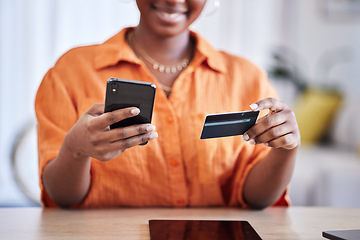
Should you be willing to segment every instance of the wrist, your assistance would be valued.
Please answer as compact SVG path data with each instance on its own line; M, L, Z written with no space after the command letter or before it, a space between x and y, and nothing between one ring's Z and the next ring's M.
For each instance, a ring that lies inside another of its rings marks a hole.
M65 137L62 147L62 154L63 154L69 158L76 161L85 161L91 158L87 155L82 152L80 148L78 148L76 143L77 141L72 139L71 135L69 135L70 131Z
M273 148L272 147L271 152L278 154L279 156L290 155L296 154L299 147L298 146L296 147L291 149L281 148Z

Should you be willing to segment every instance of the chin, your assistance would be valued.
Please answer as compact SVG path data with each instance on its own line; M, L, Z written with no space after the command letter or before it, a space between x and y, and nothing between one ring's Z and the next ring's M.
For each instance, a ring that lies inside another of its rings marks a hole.
M153 32L162 37L174 37L182 34L189 31L188 26L157 26L159 25L152 27Z

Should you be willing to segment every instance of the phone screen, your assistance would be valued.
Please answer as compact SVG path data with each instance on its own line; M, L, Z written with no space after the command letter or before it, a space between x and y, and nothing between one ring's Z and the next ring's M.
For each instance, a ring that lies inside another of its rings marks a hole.
M126 119L111 125L110 127L111 129L120 127L124 127L137 124L151 123L156 87L154 83L145 82L130 80L114 78L110 78L107 83L106 97L105 104L105 112L110 112L119 109L130 107L136 107L140 109L140 114L134 117Z
M149 220L150 236L152 240L225 240L261 240L261 238L250 224L246 221L233 221L211 220Z

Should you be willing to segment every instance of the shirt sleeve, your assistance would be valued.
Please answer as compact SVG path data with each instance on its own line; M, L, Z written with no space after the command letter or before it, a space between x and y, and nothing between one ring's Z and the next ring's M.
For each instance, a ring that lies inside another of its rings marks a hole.
M45 76L38 90L35 101L35 109L37 117L38 146L39 166L39 178L41 193L41 199L44 206L56 206L56 205L47 194L43 185L42 178L43 170L47 163L58 155L61 145L66 134L77 120L77 113L71 97L63 81L54 69L50 69Z
M245 208L249 208L243 197L243 189L245 181L249 173L256 164L266 157L270 150L270 148L262 145L251 146L247 144L246 145L243 150L238 157L238 162L235 175L233 179L233 185L234 189L232 197L230 201L230 205L239 205ZM265 99L270 97L278 99L278 95L275 89L270 82L267 77L266 73L259 68L254 80L254 92L253 94L257 96L257 100ZM289 200L287 194L287 188L279 199L274 202L272 206L289 206ZM260 118L266 115L267 111L260 111L259 118Z

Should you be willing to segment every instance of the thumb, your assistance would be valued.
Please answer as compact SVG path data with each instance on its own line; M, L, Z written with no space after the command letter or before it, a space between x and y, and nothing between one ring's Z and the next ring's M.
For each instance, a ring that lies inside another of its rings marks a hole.
M277 99L273 98L267 98L258 101L251 104L250 107L253 111L257 110L261 110L268 109L273 112L277 112L281 111L285 108L286 104L283 102Z

